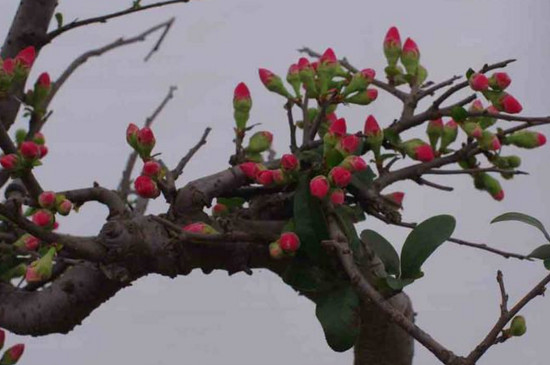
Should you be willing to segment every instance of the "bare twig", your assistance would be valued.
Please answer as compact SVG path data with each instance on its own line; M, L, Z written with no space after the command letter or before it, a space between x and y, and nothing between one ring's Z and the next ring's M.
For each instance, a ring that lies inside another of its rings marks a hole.
M454 190L454 188L438 184L427 180L423 178L419 177L420 178L415 179L415 183L416 182L420 185L425 185L439 190L446 191L450 192Z
M501 315L505 315L508 311L507 305L509 297L507 293L506 292L504 283L503 274L500 270L498 270L497 275L497 281L499 285L499 288L501 296L501 302L500 307L501 311Z
M123 200L126 200L129 193L130 187L130 181L133 169L137 160L138 155L136 151L132 151L128 158L126 166L123 172L122 178L120 183L118 189ZM167 94L160 104L150 116L145 120L144 127L150 127L154 121L158 116L170 100L174 97L174 93L177 88L176 86L170 86L169 90Z
M485 172L505 173L509 174L520 175L528 175L528 173L523 171L517 170L510 170L493 167L486 168L475 168L456 170L444 170L436 169L428 170L422 174L445 175L468 174L473 174Z
M136 7L132 7L128 9L105 15L82 20L78 21L74 21L63 26L47 34L44 44L51 42L55 38L60 35L70 30L81 27L87 25L97 23L106 23L108 20L138 12L143 11L154 8L170 5L172 4L185 3L189 2L191 0L172 0L168 1L163 1L147 5Z
M432 95L438 90L444 87L451 85L457 80L461 78L462 76L455 75L450 78L446 80L432 86L426 89L422 90L417 94L416 99L419 100L427 96Z
M188 152L179 162L175 169L171 173L174 180L176 180L182 174L184 169L188 162L189 162L202 146L206 144L206 140L208 136L211 131L211 127L207 127L204 131L202 137L196 145L191 148Z
M291 152L295 153L298 147L297 148L296 133L296 126L294 122L293 114L292 113L292 109L294 105L290 100L285 106L285 108L287 111L287 115L289 127L290 135L290 148Z
M175 19L171 17L171 19L155 26L147 30L136 36L129 38L120 38L113 42L102 47L86 52L74 60L53 84L50 92L44 104L44 109L47 109L52 100L63 85L75 71L93 57L98 57L114 49L135 43L143 41L150 35L161 29L165 29L160 38L146 58L146 61L153 52L157 50L161 42L165 35L169 30Z

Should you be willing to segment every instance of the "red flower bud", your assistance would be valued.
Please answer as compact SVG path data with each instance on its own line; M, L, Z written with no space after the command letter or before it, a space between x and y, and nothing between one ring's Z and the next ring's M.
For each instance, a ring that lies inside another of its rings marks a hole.
M501 144L499 138L495 135L494 135L490 143L490 149L495 151L500 149L501 148Z
M311 195L321 199L323 198L327 195L330 186L328 181L326 177L321 175L314 177L310 182L310 191Z
M240 82L237 86L234 91L234 101L238 101L245 100L247 101L251 99L250 91L249 90L247 86L244 82Z
M289 252L296 252L300 246L300 242L299 238L295 233L291 232L284 232L279 239L279 244L284 251Z
M52 226L54 221L54 217L52 213L49 211L44 209L40 209L33 214L32 219L33 223L41 227L50 227Z
M374 69L368 68L360 71L362 75L366 78L368 82L372 82L375 77L376 73Z
M516 114L521 112L522 110L522 106L513 96L509 94L505 94L498 102L502 105L502 109L507 113L512 114Z
M23 239L25 249L30 251L34 251L38 248L40 243L39 239L33 236L29 235Z
M401 207L403 202L405 193L403 192L394 192L384 196L387 198L397 205L397 206Z
M339 136L344 136L346 133L347 128L346 124L346 120L344 118L340 118L333 122L329 128L329 133Z
M244 174L249 178L251 179L255 179L257 174L260 170L258 164L253 162L246 162L241 164L240 163L239 167Z
M126 133L126 137L128 144L134 148L136 147L137 139L137 134L139 131L139 127L132 123L130 123L127 128Z
M360 139L355 135L348 135L340 139L340 140L337 146L338 149L345 154L352 154L356 151L359 146L360 142Z
M228 209L227 205L221 203L217 203L212 209L214 217L215 216L222 216L228 213L229 211L229 207Z
M385 37L384 44L384 46L396 46L401 47L401 42L400 35L398 29L394 26L392 26L388 31Z
M344 191L341 189L334 189L331 193L330 198L331 202L335 205L341 205L344 203L345 197Z
M44 158L48 153L48 147L44 145L39 145L38 148L39 146L40 159Z
M369 115L366 120L364 126L364 134L367 136L373 136L377 135L381 133L381 129L377 121L373 115Z
M15 62L13 59L9 58L7 59L5 59L2 64L2 69L5 74L9 75L13 75L13 74L15 70Z
M341 166L352 172L356 172L366 170L368 166L367 165L367 164L361 157L352 155L345 158L343 162L342 161Z
M288 75L295 76L297 76L298 75L300 70L298 65L296 64L291 64L288 71Z
M160 193L156 183L148 176L142 175L135 180L134 185L136 192L140 197L145 198L156 198Z
M46 191L42 193L41 193L38 198L38 202L41 207L47 209L51 209L55 207L56 201L56 196L55 192L51 191Z
M394 66L397 62L401 53L401 41L398 29L395 27L391 27L388 31L385 37L383 44L384 53L390 66Z
M484 74L480 73L475 73L470 76L469 80L469 84L472 89L476 91L486 91L489 87L489 81L487 77Z
M18 164L19 159L18 155L14 154L9 154L1 157L0 158L0 164L4 169L8 170L12 170L16 168Z
M319 60L321 64L325 64L330 65L336 64L338 61L336 56L332 48L327 48Z
M492 195L494 199L498 201L502 201L504 198L504 190L501 190Z
M259 76L262 83L267 87L276 75L272 72L266 69L262 68L260 68L259 71Z
M144 127L138 131L137 136L138 143L142 145L142 146L151 147L151 148L155 145L156 141L153 133L151 129L147 127Z
M429 162L433 160L434 158L434 154L432 149L431 146L427 145L422 145L417 147L415 150L416 159L423 162Z
M195 222L183 227L183 230L187 232L193 233L210 235L219 233L214 229L214 228L207 224L202 222Z
M350 172L346 169L340 166L335 166L337 167L332 168L330 172L329 173L329 177L331 181L335 186L342 187L346 187L350 182L352 177Z
M26 141L21 144L20 149L21 154L24 158L28 160L32 160L36 159L40 157L40 153L39 148L37 144L31 141Z
M150 161L145 162L142 170L142 174L151 177L157 177L160 175L162 168L160 164L156 161L152 160L148 160Z
M503 72L495 72L489 79L489 83L492 88L496 90L503 90L507 88L511 83L511 79L507 73Z
M299 169L300 165L299 161L295 155L291 154L286 154L282 156L281 161L281 165L284 170L289 171L293 171Z
M36 84L44 88L49 89L51 86L51 80L49 74L46 72L45 72L41 74L40 75Z
M57 212L62 215L65 216L69 214L73 206L71 201L67 199L63 199L62 201L57 204Z
M312 67L308 59L304 57L303 57L299 59L298 66L299 71L306 70Z
M257 174L256 179L259 184L266 186L272 184L274 179L272 170L262 170Z
M6 351L0 360L0 364L5 365L13 365L17 363L21 357L23 353L25 348L25 344L17 344L6 350Z
M18 63L27 68L30 68L34 62L34 61L36 57L36 52L34 47L33 46L29 46L22 50L18 53L15 59Z
M317 71L319 66L319 62L317 61L311 63L311 68L312 66L313 71Z
M481 100L477 99L476 100L475 99L471 105L470 110L471 112L475 111L480 112L484 110L484 107Z
M419 50L417 45L414 40L410 39L412 38L407 38L403 46L403 47L402 51L404 56L407 54L414 54L412 55L418 56L419 54Z

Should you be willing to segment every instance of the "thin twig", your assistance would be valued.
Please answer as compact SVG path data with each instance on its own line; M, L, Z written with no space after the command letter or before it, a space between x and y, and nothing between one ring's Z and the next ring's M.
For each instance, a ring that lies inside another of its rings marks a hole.
M507 305L509 297L507 293L506 293L502 271L498 270L497 275L497 281L499 285L499 288L501 296L501 302L500 307L501 311L501 315L506 315L508 311Z
M516 170L510 170L493 167L486 168L474 168L458 170L446 170L436 169L428 170L422 174L443 175L469 174L473 174L485 172L490 172L511 174L518 175L527 175L530 174L524 171Z
M420 178L415 179L415 183L416 182L420 185L425 185L439 190L451 192L455 189L452 187L441 185L427 180L423 178L419 177Z
M461 78L462 76L455 75L450 78L446 80L432 86L426 89L422 90L417 94L416 99L417 101L427 96L432 95L438 90L444 87L451 85L457 80Z
M290 135L290 149L292 153L295 153L298 147L297 148L296 133L296 126L294 122L293 114L292 113L292 109L294 105L290 100L285 106L285 108L287 111L287 115L289 127Z
M191 0L171 0L169 1L164 1L142 6L128 8L128 9L105 15L82 20L78 21L74 21L63 26L47 34L44 44L51 42L55 38L60 35L70 30L81 27L87 25L97 23L106 23L108 20L138 12L158 7L174 4L182 3L186 3Z
M136 36L129 38L120 38L113 42L99 48L86 52L74 60L53 84L50 92L44 103L44 109L47 109L52 100L63 85L75 71L93 57L98 57L114 49L135 43L143 41L151 34L159 30L165 28L159 40L146 58L146 61L153 52L157 50L161 41L165 37L165 33L168 32L175 19L171 17L171 19L155 26L147 30Z
M202 146L206 144L208 135L211 131L211 127L207 127L204 131L202 137L196 145L191 148L188 152L180 161L176 167L171 173L174 180L176 180L182 174L184 169L188 162L189 162Z

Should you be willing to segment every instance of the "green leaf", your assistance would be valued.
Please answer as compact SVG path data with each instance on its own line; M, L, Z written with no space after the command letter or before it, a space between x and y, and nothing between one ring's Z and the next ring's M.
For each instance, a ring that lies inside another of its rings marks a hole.
M406 286L414 282L416 280L414 279L402 279L396 278L392 276L387 276L385 279L387 284L389 288L395 291L400 291Z
M466 79L469 80L469 78L472 77L470 76L476 72L471 68L469 68L466 73L465 76L466 74Z
M534 258L536 258L544 260L550 259L550 245L548 244L540 246L531 252L528 256Z
M361 239L366 242L374 251L379 258L380 258L384 265L386 272L391 275L395 275L398 277L400 273L400 262L398 254L390 242L389 243L386 239L376 232L372 230L365 230L361 232Z
M548 270L550 270L550 259L545 260L543 261L544 267Z
M302 258L296 257L285 271L282 276L283 281L298 291L304 293L315 293L326 292L333 288L336 284L333 275L319 267L314 265L311 261L306 258Z
M309 187L309 177L304 175L300 178L294 198L293 207L294 219L296 227L295 233L299 236L301 243L300 251L304 252L315 263L326 260L326 255L321 246L321 241L329 238L326 220L322 209L321 202L310 194Z
M468 117L468 113L465 108L458 106L456 106L452 108L451 113L452 118L457 122L461 122L465 120Z
M335 212L341 226L349 242L349 245L352 251L353 252L357 252L360 246L361 242L358 237L357 232L354 226L353 221L354 220L353 216L349 214L349 211L342 207L336 207Z
M344 352L354 346L360 331L359 298L350 286L347 286L331 292L319 299L316 308L316 315L323 328L328 345L335 351L340 352Z
M352 179L353 180L361 182L364 186L369 186L373 183L372 182L376 176L375 174L369 166L368 168L362 171L356 172L353 174Z
M229 208L235 208L242 207L242 205L247 201L243 198L239 197L234 197L228 198L218 197L217 200L218 203L226 205Z
M528 215L522 213L516 212L509 212L501 215L493 219L491 222L492 223L507 221L517 221L525 223L535 227L539 229L544 235L546 239L550 242L550 234L546 230L543 224L537 219Z
M63 14L59 12L58 11L55 15L55 18L57 23L57 27L60 28L63 26Z
M454 217L447 215L439 215L426 220L413 229L406 239L401 252L401 278L408 279L415 279L422 275L421 266L434 251L444 242L451 237L456 225Z

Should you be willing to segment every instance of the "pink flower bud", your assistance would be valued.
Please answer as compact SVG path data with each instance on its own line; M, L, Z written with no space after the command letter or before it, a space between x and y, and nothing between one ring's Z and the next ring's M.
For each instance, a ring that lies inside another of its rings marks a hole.
M40 155L40 159L44 158L48 153L48 147L44 145L40 145L38 146Z
M37 144L31 141L26 141L21 144L20 148L20 152L23 157L28 160L32 160L36 159L40 157L40 153L39 148Z
M291 64L288 71L288 75L294 76L298 76L300 70L298 64Z
M41 275L40 276L36 269L36 268L32 266L28 266L26 270L25 276L25 280L30 283L34 282L38 282L42 280Z
M340 118L333 122L329 128L329 133L339 136L343 136L345 135L347 130L346 121L344 118Z
M72 209L73 206L71 201L67 199L62 199L57 205L57 212L62 215L65 216L69 214Z
M137 141L137 135L139 131L139 127L132 123L130 123L127 128L126 133L126 137L128 144L134 148L136 147Z
M42 132L37 132L33 137L32 141L39 145L44 145L45 143L45 137Z
M33 214L32 219L33 223L34 223L39 226L45 228L50 227L52 226L54 221L54 217L52 213L49 211L44 209L40 209Z
M55 207L56 201L56 196L55 192L51 191L46 191L42 193L41 193L38 198L38 202L41 207L47 209L51 209Z
M489 87L489 81L487 77L484 74L480 73L475 73L470 76L469 81L470 86L473 90L478 91L486 91Z
M151 177L157 177L160 175L162 168L160 164L156 161L152 160L148 160L150 161L145 162L142 170L142 174Z
M9 58L7 59L5 59L2 64L2 69L5 74L10 76L14 74L15 70L15 62L13 59Z
M136 192L140 197L145 198L157 198L160 193L156 183L152 180L149 176L141 175L134 182L134 187Z
M385 56L390 66L394 66L397 62L401 53L401 41L398 29L395 27L391 27L388 31L385 37L383 44L383 48Z
M360 142L360 139L355 135L347 135L341 139L340 140L337 146L338 149L345 154L352 154L356 151L359 146Z
M39 239L31 235L29 235L25 237L23 241L25 249L29 251L36 251L39 246L40 242Z
M15 59L18 63L27 68L30 68L33 64L36 57L36 52L34 47L33 46L29 46L22 50L18 53Z
M351 172L355 172L362 171L367 169L367 164L361 157L352 155L347 157L342 161L341 166L345 168Z
M1 365L13 365L17 363L21 357L23 353L25 348L25 344L17 344L6 350L6 351L0 360Z
M403 46L402 53L403 51L403 56L408 55L406 54L411 54L417 57L418 57L419 53L419 49L415 41L410 38L407 38Z
M37 85L46 89L49 89L51 86L51 80L49 75L47 72L43 72L45 73L40 74L39 79L38 77Z
M334 189L331 193L330 195L330 199L333 204L336 205L341 205L344 203L345 197L344 191L341 189Z
M257 174L260 170L258 164L253 162L247 162L240 164L239 167L244 174L250 179L256 179Z
M259 76L262 83L267 87L271 82L275 76L275 74L267 69L261 68L259 70Z
M326 177L321 175L314 177L310 182L310 191L311 195L321 199L323 198L327 195L330 186L328 181Z
M299 161L295 155L291 154L286 154L282 156L281 160L281 164L282 168L286 171L294 171L298 169L299 169L300 165Z
M498 201L502 201L503 200L505 195L504 194L504 190L501 189L501 190L492 195L493 198Z
M350 171L340 166L335 166L337 167L332 168L330 172L329 173L329 177L331 181L335 186L340 187L342 188L347 186L350 182L352 177Z
M480 112L484 110L484 107L481 100L477 99L475 100L474 100L470 107L470 111L475 112Z
M425 145L418 146L415 150L416 159L423 162L429 162L433 160L434 158L434 154L432 149L430 145L425 144Z
M495 135L494 134L490 143L490 149L493 150L497 151L498 150L501 148L501 144L499 138Z
M274 259L281 259L283 256L284 258L284 252L279 244L279 242L271 242L269 246L269 250L270 256Z
M299 59L298 66L299 71L306 70L311 68L311 65L308 59L304 57L303 57Z
M285 232L280 236L279 240L279 244L284 251L287 252L296 252L300 246L300 242L299 238L295 233L291 232Z
M505 94L499 101L502 106L502 109L507 113L512 114L516 114L521 112L522 110L522 106L513 96L509 94Z
M364 134L369 137L369 136L373 136L378 135L381 133L381 129L377 121L373 115L369 115L366 120L364 126Z
M330 65L336 64L338 61L336 56L332 48L327 48L319 60L321 64L325 64Z
M0 158L0 164L4 169L8 170L12 170L16 168L18 164L19 159L18 155L14 154L9 154L1 157Z
M495 106L491 105L489 106L488 106L486 110L487 110L488 113L493 114L498 114L499 112L499 111Z
M267 186L272 184L274 180L273 171L271 170L262 170L257 174L256 179L258 183L262 185Z
M396 205L400 207L402 206L402 203L404 199L405 193L403 192L394 192L383 196L385 197L391 201Z
M503 72L495 72L489 79L489 83L492 88L496 90L503 90L507 88L511 83L511 79L507 73Z

